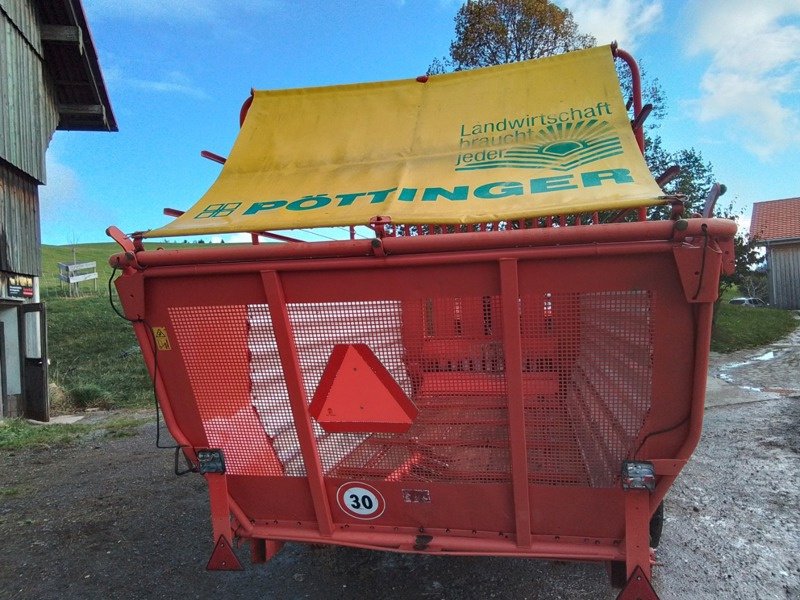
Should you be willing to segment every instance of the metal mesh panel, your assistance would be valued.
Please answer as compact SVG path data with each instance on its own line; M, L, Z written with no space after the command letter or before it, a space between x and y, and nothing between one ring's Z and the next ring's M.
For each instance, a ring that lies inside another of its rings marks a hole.
M608 487L619 477L621 461L633 454L636 439L650 408L652 389L652 354L653 350L652 293L643 291L625 292L621 291L581 295L580 302L581 351L571 381L569 392L578 434L593 486Z
M510 482L507 395L499 297L466 297L406 301L299 303L287 305L308 400L312 399L335 344L367 344L420 411L410 430L404 434L326 433L313 421L322 467L327 476L369 479L466 483ZM651 296L646 292L609 292L588 294L543 294L520 298L523 393L530 484L606 487L613 485L622 460L629 456L650 405L652 337ZM260 304L243 306L174 308L170 314L209 445L224 449L231 474L302 476L306 475L268 306Z
M295 427L289 398L268 305L264 304L247 305L247 317L248 329L247 346L250 358L249 371L249 379L251 383L252 403L258 412L266 433L272 442L275 451L284 467L286 476L304 476L306 472Z
M182 307L168 309L178 348L170 351L180 351L209 446L223 449L228 473L236 475L283 475L284 471L251 401L250 380L250 359L248 355L248 329L246 307L239 305L218 307Z
M548 388L525 394L524 398L529 480L530 484L549 485L587 485L586 472L563 391L567 374L571 368L576 350L580 345L580 333L574 295L543 294L523 296L520 301L521 336L523 377L538 376L552 382Z
M499 332L491 321L498 304L497 298L442 298L402 303L393 301L292 304L288 307L309 398L313 395L334 345L342 343L366 343L421 411L409 432L402 434L325 434L318 430L320 454L324 469L329 476L387 480L469 482L508 481L509 475L506 399Z

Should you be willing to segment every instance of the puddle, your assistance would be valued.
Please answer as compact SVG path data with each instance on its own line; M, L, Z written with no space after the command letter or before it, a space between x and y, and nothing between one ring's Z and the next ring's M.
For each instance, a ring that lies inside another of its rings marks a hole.
M764 362L776 359L776 352L772 349L763 354L743 361L726 364L719 368L718 378L730 384L735 385L743 390L757 392L764 392L763 388L749 386L739 385L733 377L727 372L737 369L759 362Z
M745 391L761 392L765 391L761 388L756 387L741 385L737 384L734 378L726 373L722 371L718 374L718 378Z

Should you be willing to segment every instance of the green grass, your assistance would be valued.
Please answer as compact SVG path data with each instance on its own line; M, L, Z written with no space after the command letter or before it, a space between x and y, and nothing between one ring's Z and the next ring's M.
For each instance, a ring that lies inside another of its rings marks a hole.
M88 437L120 438L135 435L139 428L146 420L129 417L123 417L91 424L69 424L35 425L20 419L8 419L0 423L0 451L14 451L35 448L47 448L67 446ZM3 494L13 494L11 490Z
M46 298L49 326L50 381L64 390L77 408L141 407L150 402L152 397L152 385L146 370L130 323L120 318L112 311L107 296L89 296L78 298L56 297Z
M130 323L117 316L109 303L107 286L112 270L107 261L109 256L118 251L119 247L113 243L77 245L75 255L78 262L96 261L99 278L97 294L92 282L82 284L82 296L70 298L58 281L58 262L73 263L73 247L42 246L43 272L41 283L42 298L46 303L48 316L49 376L51 384L56 384L66 394L68 406L79 409L94 407L103 408L142 407L152 403L152 384L146 370ZM114 291L115 303L119 305Z
M23 420L17 419L11 419L4 421L0 427L0 450L18 450L27 448L61 446L68 445L80 437L85 436L92 428L88 425L77 424L63 425L33 425Z
M728 353L741 349L762 346L773 342L784 337L793 331L800 323L790 311L767 308L752 308L729 304L724 298L718 306L712 338L711 349L718 352Z

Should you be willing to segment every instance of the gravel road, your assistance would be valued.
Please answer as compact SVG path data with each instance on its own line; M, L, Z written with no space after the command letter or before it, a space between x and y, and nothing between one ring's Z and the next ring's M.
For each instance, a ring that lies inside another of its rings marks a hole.
M243 573L205 572L204 567L211 549L206 486L199 476L174 477L171 452L153 448L154 424L144 425L134 438L93 440L68 448L0 454L0 598L18 599L195 598L502 598L517 599L615 598L601 565L498 558L431 557L289 544L266 567L247 564L247 547L240 551L246 569ZM800 486L800 330L775 346L728 356L712 355L704 433L700 446L666 499L667 519L654 573L654 584L662 599L800 598L800 533L798 525Z

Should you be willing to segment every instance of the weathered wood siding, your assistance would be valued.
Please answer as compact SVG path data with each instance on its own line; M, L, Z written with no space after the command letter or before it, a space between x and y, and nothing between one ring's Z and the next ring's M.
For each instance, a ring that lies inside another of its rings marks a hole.
M800 243L788 244L768 245L768 256L770 304L778 308L799 310L800 306Z
M38 183L24 174L0 160L0 271L4 271L39 277L41 268L41 256L40 252L41 240L39 218Z
M39 19L35 2L31 0L0 0L0 157L18 169L41 183L45 183L45 171L44 158L47 147L58 122L58 115L55 96L52 83L44 68Z

